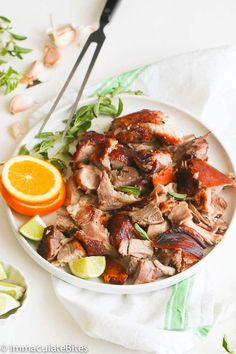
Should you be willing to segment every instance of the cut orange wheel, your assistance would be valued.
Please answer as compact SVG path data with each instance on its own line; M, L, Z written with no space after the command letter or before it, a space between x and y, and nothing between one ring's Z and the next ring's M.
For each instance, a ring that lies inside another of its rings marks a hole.
M61 174L53 165L45 161L26 155L13 157L4 164L2 172L2 182L5 190L15 198L21 201L32 205L49 201L54 199L59 194L63 181Z
M64 182L63 182L59 193L54 200L36 205L30 205L21 201L20 201L15 198L10 194L7 191L3 185L1 186L1 190L2 196L10 207L15 211L20 214L32 216L39 215L45 215L50 213L56 210L62 206L65 200L66 195L66 191Z

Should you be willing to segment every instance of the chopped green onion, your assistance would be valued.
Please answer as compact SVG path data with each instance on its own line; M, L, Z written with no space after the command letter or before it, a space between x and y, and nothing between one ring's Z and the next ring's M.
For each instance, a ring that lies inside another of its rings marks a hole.
M140 227L138 223L135 223L134 226L135 230L136 230L143 240L150 240L150 239L147 234L145 230L144 229Z

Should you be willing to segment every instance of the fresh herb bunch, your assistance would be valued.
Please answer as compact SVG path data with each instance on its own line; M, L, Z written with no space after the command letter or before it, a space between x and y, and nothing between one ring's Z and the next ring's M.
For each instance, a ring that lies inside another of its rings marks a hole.
M100 115L110 116L114 118L118 117L122 113L123 109L123 104L121 99L119 97L118 106L117 108L113 105L112 100L109 96L111 95L107 95L105 96L99 96L94 104L85 105L78 109L78 110L74 116L69 129L68 130L65 137L65 141L68 143L72 143L77 138L78 134L89 129L92 123L92 120Z
M0 16L0 65L7 64L7 61L1 59L7 55L21 59L23 59L23 55L28 53L32 51L31 49L22 47L18 45L18 42L28 38L25 36L16 34L12 32L11 20L4 16ZM4 87L4 93L7 94L14 90L19 84L22 75L10 66L5 70L0 70L0 87Z
M110 116L114 119L121 115L123 108L123 102L119 97L117 107L113 104L112 99L115 95L121 92L121 88L116 88L108 94L102 96L100 95L94 103L83 106L79 108L74 116L67 133L63 142L61 141L63 133L63 130L55 133L51 132L44 132L36 136L35 138L40 140L30 150L25 144L19 149L19 154L24 155L31 155L49 161L59 169L63 171L66 170L67 166L65 160L72 157L71 148L71 144L76 141L80 133L88 130L91 126L93 119L94 119L101 115ZM130 187L128 193L132 188L132 193L136 195L140 194L140 190L135 187ZM52 156L50 153L58 143L62 143L60 147ZM63 122L66 123L67 119Z

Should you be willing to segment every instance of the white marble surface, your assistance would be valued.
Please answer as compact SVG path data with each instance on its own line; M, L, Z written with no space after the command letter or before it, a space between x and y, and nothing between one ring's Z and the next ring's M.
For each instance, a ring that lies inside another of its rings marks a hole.
M111 24L107 30L107 38L90 80L91 85L105 78L135 67L169 56L192 50L206 48L226 44L236 44L236 5L235 0L177 0L123 0ZM21 248L18 244L7 222L2 200L0 200L0 258L22 269L28 280L30 287L28 302L18 319L9 323L0 330L0 344L62 344L66 343L88 345L91 354L121 353L128 354L133 352L121 347L87 337L77 326L73 320L62 307L54 295L49 275L32 261ZM32 47L34 50L19 67L25 68L32 60L41 58L43 45L46 39L45 31L49 24L49 14L53 13L55 21L62 23L72 22L78 24L91 24L96 25L98 17L104 3L102 0L43 0L39 1L21 0L1 1L1 14L10 17L14 24L15 33L28 34L27 46ZM216 275L216 293L219 299L227 299L227 295L235 289L235 267L234 256L236 243L232 234L224 253L218 255L211 265ZM39 105L50 97L54 96L65 79L79 51L78 47L74 46L63 52L61 64L57 68L47 71L50 79L47 83L32 88L31 93ZM190 354L219 354L224 352L221 346L222 337L226 332L232 344L236 349L236 318L231 318L215 327L207 339L191 351ZM5 97L1 94L0 99L0 162L11 156L15 143L8 133L8 127L15 121L25 120L30 113L11 116L7 109L11 95ZM81 65L72 86L78 85L85 65ZM87 56L85 63L89 60Z

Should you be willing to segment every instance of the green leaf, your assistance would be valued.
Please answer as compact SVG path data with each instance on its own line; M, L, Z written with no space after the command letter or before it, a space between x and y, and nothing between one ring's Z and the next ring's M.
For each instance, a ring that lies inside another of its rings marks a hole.
M140 236L143 240L150 240L150 239L147 234L145 230L144 229L140 227L138 223L135 223L134 226L135 229Z
M11 67L10 67L5 71L0 71L0 87L5 87L4 95L5 94L7 94L14 90L18 85L20 81L21 75Z
M22 47L15 45L14 46L14 51L17 53L24 54L32 52L32 49Z
M178 200L185 200L187 198L187 194L184 194L176 193L172 191L168 191L168 194Z
M222 345L223 347L226 351L227 352L231 354L234 354L234 350L233 352L229 347L229 345L225 334L223 338Z
M50 132L43 132L41 133L36 135L35 138L40 139L48 138L49 137L53 137L54 135L54 133Z
M25 144L21 146L18 153L20 155L29 155L30 153L29 149L27 148L26 144Z
M119 97L118 107L116 115L116 117L119 117L121 114L123 110L123 103L121 99Z
M138 95L144 95L144 94L141 90L137 90L133 92L135 93L133 94Z
M55 158L51 158L53 159L50 159L50 163L54 165L55 167L61 171L65 171L67 168L67 166L63 160Z
M115 190L130 194L132 194L136 196L138 196L142 193L141 192L140 188L132 186L122 186L120 187L115 187Z
M5 22L7 23L11 23L11 20L4 16L0 16L0 19Z
M99 100L94 104L93 109L93 110L95 117L98 117L99 115L99 108L100 104Z
M22 41L20 40L25 40L28 38L26 36L20 35L10 32L10 33L13 39L14 38L16 40Z

